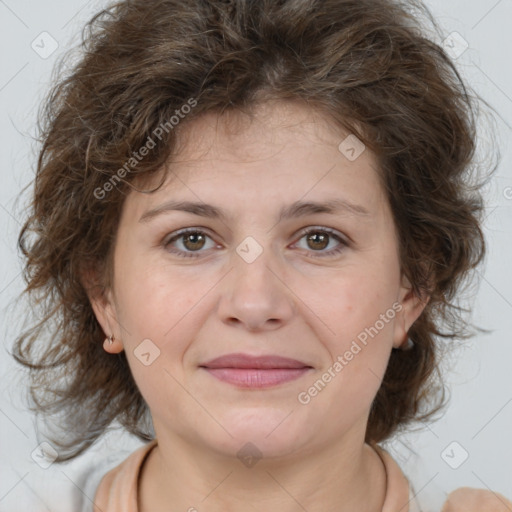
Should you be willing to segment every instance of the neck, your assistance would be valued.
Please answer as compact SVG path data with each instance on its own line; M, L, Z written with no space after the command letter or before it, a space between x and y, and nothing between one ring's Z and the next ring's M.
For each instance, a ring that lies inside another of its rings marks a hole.
M261 459L249 468L236 458L208 452L192 443L174 437L158 436L158 445L151 451L142 469L139 490L139 512L182 511L236 512L278 510L282 512L295 512L301 509L310 512L381 512L386 492L386 474L381 459L373 449L362 442L354 443L352 439L306 451L287 457Z

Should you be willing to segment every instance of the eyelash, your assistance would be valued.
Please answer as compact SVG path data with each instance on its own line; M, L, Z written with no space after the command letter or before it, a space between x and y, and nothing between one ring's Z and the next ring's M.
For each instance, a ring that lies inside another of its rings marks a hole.
M337 235L335 231L328 228L323 228L311 227L303 230L300 234L299 240L301 240L303 237L312 233L325 233L336 239L340 242L340 246L327 252L317 251L312 252L321 252L322 256L310 255L307 257L318 258L322 258L337 255L350 245L346 240ZM208 233L198 228L187 228L177 232L174 236L165 240L162 245L170 252L180 257L189 258L195 258L200 256L201 250L195 251L184 251L172 249L169 249L170 244L188 234L200 234L205 235L211 238Z

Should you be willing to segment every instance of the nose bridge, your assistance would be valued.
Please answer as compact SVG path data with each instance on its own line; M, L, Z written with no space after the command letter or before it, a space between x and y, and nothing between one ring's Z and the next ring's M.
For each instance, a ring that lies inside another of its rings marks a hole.
M256 294L263 294L270 293L271 289L275 287L277 283L272 282L276 280L274 273L270 269L274 267L278 267L277 259L272 252L271 237L267 237L265 246L257 240L252 236L247 236L236 248L232 258L233 259L234 271L233 281L234 289L244 293L251 289ZM258 237L261 241L262 236Z
M219 311L223 320L232 322L236 320L251 329L262 328L271 320L274 325L277 319L282 322L287 320L293 312L292 298L279 275L281 266L279 256L273 254L271 244L264 246L252 236L248 236L238 245L232 255L232 270L224 286ZM265 240L271 240L270 236Z

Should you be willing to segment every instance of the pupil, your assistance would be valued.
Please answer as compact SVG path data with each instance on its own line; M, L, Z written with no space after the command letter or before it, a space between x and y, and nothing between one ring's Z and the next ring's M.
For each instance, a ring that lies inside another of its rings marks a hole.
M320 243L321 247L315 247L322 249L326 247L327 235L325 234L320 234L316 233L309 236L309 241L313 242L313 244L315 244ZM320 239L320 242L318 242L318 239Z
M202 234L194 233L193 234L189 234L185 236L186 240L185 245L190 249L194 249L201 248L202 246L198 240L203 238ZM187 242L191 240L192 240L191 244L192 242L193 247L188 247L188 246ZM195 245L199 243L199 248Z

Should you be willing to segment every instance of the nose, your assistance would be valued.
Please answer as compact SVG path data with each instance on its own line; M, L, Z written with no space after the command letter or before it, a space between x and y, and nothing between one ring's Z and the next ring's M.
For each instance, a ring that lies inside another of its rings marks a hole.
M233 326L238 326L252 332L273 330L280 327L291 319L295 311L294 296L289 286L289 276L283 261L274 255L269 247L262 251L255 259L246 257L243 251L233 253L231 270L223 280L221 286L221 294L218 312L222 321Z

